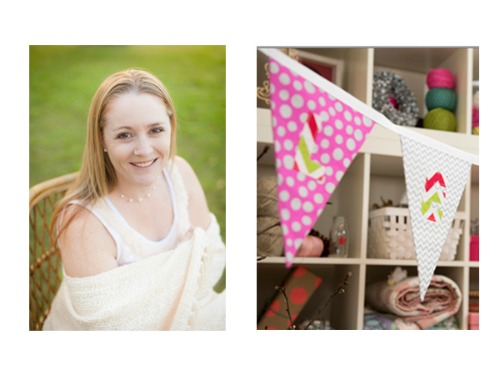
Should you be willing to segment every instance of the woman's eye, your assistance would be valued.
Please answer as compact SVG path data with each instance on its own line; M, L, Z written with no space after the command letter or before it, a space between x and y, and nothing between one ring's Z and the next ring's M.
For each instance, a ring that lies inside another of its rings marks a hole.
M131 133L127 133L125 132L123 133L119 133L117 136L118 139L128 139L132 137Z
M151 129L152 133L154 134L158 134L163 132L165 130L161 127L159 127Z

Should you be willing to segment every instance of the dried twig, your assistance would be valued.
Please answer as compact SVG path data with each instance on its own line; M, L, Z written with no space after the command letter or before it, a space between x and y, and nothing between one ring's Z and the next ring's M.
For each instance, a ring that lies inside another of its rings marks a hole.
M389 199L389 200L386 201L383 197L382 195L380 198L381 202L382 200L382 205L375 203L372 205L372 209L377 209L385 207L392 207L394 206L393 201Z
M259 154L257 158L257 162L267 153L270 147L269 145L265 145L263 151Z
M348 272L345 277L343 281L335 292L331 294L329 298L321 307L310 321L304 328L305 331L316 319L333 299L336 295L345 293L348 285L350 284L348 280L352 273ZM289 330L296 330L297 326L293 322L290 311L288 298L287 296L285 287L279 286L275 286L275 289L280 292L283 296L285 300L286 306L286 311L288 316L289 322ZM264 328L267 329L267 327Z
M275 286L275 289L280 292L283 296L285 300L286 306L286 312L287 312L290 324L288 329L290 330L294 330L297 328L296 327L293 323L289 306L289 303L285 288L286 287L279 286Z
M348 281L349 277L352 276L352 272L348 272L342 283L341 283L336 291L330 295L329 299L324 303L322 307L318 310L314 316L310 321L303 329L307 329L316 319L333 299L336 295L345 293L347 287L350 283Z

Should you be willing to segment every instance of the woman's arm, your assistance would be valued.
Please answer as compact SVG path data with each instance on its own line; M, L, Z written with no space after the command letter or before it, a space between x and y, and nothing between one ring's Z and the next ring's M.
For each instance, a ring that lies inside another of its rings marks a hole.
M210 213L203 189L194 171L187 161L180 157L176 156L175 161L183 180L189 195L189 213L191 224L195 227L200 227L204 229L208 228L210 224Z
M113 239L109 233L97 218L88 210L80 206L72 205L65 211L62 229L65 224L64 220L71 220L64 231L61 234L59 241L63 266L66 274L71 277L82 277L91 276L105 272L117 267L116 254L116 245Z

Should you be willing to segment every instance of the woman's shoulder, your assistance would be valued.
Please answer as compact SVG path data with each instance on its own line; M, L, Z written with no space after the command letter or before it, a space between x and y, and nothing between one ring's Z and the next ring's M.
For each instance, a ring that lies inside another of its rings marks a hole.
M64 268L67 275L73 277L82 277L95 275L109 270L117 266L116 259L116 245L112 237L104 226L95 215L85 207L79 204L71 204L66 207L61 222L62 231L59 240L59 245Z
M199 226L205 229L210 225L210 213L203 188L194 170L188 162L182 157L176 156L174 160L174 164L181 176L189 196L189 215L191 223L195 227Z
M180 156L175 156L174 161L174 166L183 178L184 179L188 179L188 180L192 179L197 178L195 173L193 169L186 159Z
M182 179L184 184L190 195L190 196L194 193L196 194L203 193L202 187L200 182L194 170L188 161L182 157L176 156L174 160L174 168Z

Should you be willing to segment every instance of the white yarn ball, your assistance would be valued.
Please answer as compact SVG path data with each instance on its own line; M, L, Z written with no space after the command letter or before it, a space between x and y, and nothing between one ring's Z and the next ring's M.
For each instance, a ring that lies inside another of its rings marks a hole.
M474 94L473 99L473 106L479 109L479 90Z

